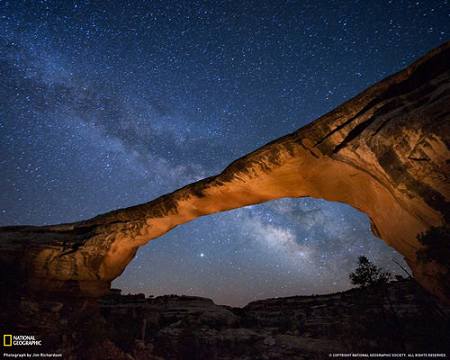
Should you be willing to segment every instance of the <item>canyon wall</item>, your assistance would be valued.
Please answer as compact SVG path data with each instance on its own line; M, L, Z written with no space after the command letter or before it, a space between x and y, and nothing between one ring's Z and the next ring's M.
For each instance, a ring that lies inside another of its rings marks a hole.
M371 221L373 232L404 256L419 283L442 300L449 302L450 297L448 285L449 271L448 261L432 255L441 250L448 253L450 244L442 242L448 238L450 184L449 178L450 158L450 43L445 43L405 69L379 82L337 108L297 131L274 141L235 161L219 174L194 183L144 204L114 211L80 222L43 227L21 226L0 228L0 253L1 281L10 285L19 283L28 288L72 291L95 295L106 293L112 280L119 276L141 246L180 225L201 216L285 197L311 197L346 203L367 214ZM437 227L437 234L444 234L438 239L419 241L418 236Z

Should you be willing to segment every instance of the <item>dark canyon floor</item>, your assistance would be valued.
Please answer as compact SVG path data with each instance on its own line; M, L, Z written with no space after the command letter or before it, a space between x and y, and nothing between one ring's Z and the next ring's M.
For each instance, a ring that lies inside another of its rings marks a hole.
M143 295L121 295L119 291L97 300L81 298L45 297L41 295L2 295L0 321L3 333L35 335L43 341L40 350L63 354L63 359L137 359L319 359L328 358L330 354L385 353L410 354L437 353L450 355L450 307L439 303L412 280L401 280L381 286L324 295L298 296L254 301L242 308L217 305L210 299L197 297L171 295L147 298ZM19 350L12 347L2 349L12 353Z

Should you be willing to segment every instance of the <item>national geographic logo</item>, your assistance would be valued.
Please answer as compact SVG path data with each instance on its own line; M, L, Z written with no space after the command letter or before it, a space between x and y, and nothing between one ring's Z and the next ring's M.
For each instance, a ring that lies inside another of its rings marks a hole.
M34 335L20 335L4 334L3 337L3 346L5 347L20 346L42 346L42 340L38 340Z

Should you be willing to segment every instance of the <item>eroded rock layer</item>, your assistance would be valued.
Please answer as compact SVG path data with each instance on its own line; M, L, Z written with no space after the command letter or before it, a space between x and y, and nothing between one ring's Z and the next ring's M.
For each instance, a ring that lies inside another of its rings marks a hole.
M14 333L36 334L42 345L27 351L63 353L63 359L142 360L244 360L327 359L330 353L404 353L449 354L450 306L441 305L413 281L404 280L377 287L351 290L339 293L315 296L300 296L262 300L253 302L242 308L237 308L214 304L212 300L205 298L171 295L147 298L143 295L111 295L88 303L80 299L30 297L12 298L0 297L0 321L3 327ZM15 348L3 350L10 353ZM17 352L24 351L18 346Z
M366 213L371 220L374 233L404 255L416 278L422 285L445 301L450 299L448 284L449 272L448 257L435 255L449 253L448 237L450 184L449 178L450 158L450 42L432 51L404 70L381 81L322 117L293 133L276 140L233 162L220 174L197 182L145 204L118 210L76 223L42 227L19 226L0 228L0 260L2 280L15 284L20 275L23 284L42 289L80 290L84 293L99 294L107 290L111 281L121 274L140 246L182 224L201 216L285 197L311 197L346 203ZM417 238L431 229L433 234Z

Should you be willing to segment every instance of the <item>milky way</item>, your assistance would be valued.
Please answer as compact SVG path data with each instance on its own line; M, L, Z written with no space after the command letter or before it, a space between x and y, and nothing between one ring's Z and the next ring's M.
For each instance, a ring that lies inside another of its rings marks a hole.
M101 1L0 1L0 174L0 225L60 223L84 219L109 210L144 202L198 179L215 174L235 159L278 137L305 125L384 77L402 68L432 48L450 38L450 6L448 1L353 1L212 1L207 3L196 1ZM371 234L367 217L346 205L310 199L283 199L278 201L202 218L178 228L140 249L137 256L114 285L128 292L142 292L155 295L171 293L207 296L219 303L241 305L254 299L299 294L323 293L350 288L348 274L354 266L359 255L365 255L378 264L397 273L401 271L393 259L403 264L400 255Z

